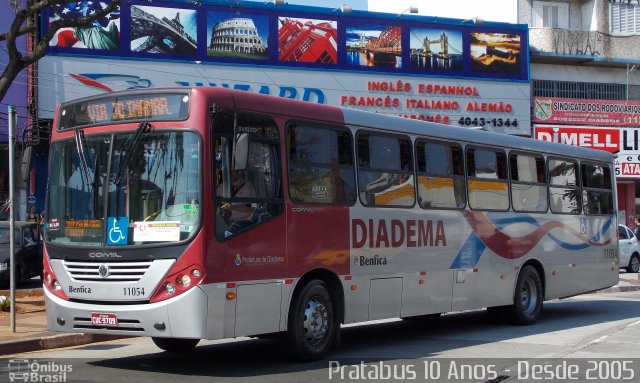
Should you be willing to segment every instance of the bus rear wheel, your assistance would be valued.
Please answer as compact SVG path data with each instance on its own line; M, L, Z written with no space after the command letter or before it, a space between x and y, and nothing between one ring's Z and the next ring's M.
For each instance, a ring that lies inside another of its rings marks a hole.
M514 296L514 304L507 307L507 316L511 323L519 325L530 325L536 322L539 318L542 310L543 302L543 292L541 279L536 269L532 266L528 265L523 268L520 273L516 284L516 288Z
M193 350L198 343L199 343L200 339L190 339L174 338L152 337L152 340L156 346L165 351L170 352L187 352Z
M333 304L325 283L320 280L312 280L295 296L290 308L287 335L288 342L294 358L301 361L308 361L317 360L325 357L331 348L335 339L337 326Z

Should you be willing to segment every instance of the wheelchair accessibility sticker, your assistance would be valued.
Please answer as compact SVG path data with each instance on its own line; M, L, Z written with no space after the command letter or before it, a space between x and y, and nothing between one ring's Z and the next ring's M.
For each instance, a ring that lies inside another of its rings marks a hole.
M108 231L107 238L107 246L122 245L127 245L128 241L128 217L122 217L118 218L114 217L108 217L107 230Z

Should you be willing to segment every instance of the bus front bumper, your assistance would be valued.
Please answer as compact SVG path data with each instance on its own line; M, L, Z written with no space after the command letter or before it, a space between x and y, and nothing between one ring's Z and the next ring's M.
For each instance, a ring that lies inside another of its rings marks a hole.
M67 301L59 298L44 288L46 309L49 330L61 332L75 332L134 336L168 337L177 338L206 338L207 308L208 301L207 296L200 287L197 286L174 298L155 303L136 304L126 305L83 303ZM109 322L109 325L93 325L91 316L101 318L103 323Z

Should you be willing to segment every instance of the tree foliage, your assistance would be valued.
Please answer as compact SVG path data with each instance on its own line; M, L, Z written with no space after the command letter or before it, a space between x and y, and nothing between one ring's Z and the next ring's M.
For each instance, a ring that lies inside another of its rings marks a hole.
M36 19L40 12L47 7L61 6L78 2L70 0L9 0L16 13L12 23L7 26L0 26L0 45L5 45L8 56L8 61L5 66L0 77L0 102L4 97L11 84L20 72L43 57L50 42L60 28L82 27L91 25L93 21L104 17L120 6L122 0L103 0L105 7L88 15L74 18L61 18L50 23L45 33L35 38L30 52L20 52L17 45L17 39L22 36L29 35L37 36L38 31Z

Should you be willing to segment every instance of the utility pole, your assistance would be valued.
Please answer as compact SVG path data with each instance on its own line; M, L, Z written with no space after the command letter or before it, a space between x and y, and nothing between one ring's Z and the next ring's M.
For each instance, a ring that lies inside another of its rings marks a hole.
M14 334L16 331L16 307L15 303L16 295L16 262L14 250L14 175L14 146L16 121L16 111L15 106L9 104L8 109L9 118L8 129L9 153L9 208L9 247L10 257L9 261L10 269L10 309L11 315L10 324L11 330Z

